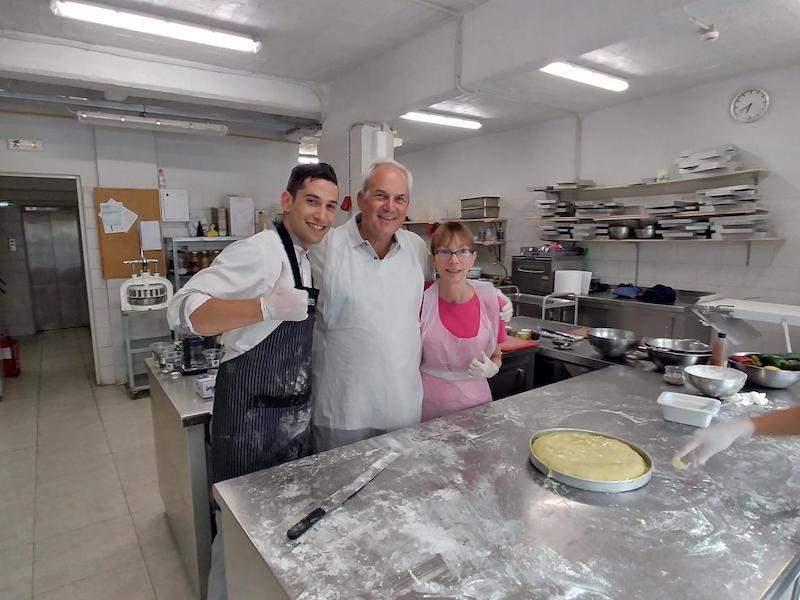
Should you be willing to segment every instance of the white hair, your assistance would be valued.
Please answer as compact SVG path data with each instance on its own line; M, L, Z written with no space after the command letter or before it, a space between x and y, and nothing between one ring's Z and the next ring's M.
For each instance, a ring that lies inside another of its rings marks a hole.
M413 176L407 167L400 163L392 159L379 159L371 164L371 165L364 175L362 186L362 192L367 190L372 176L375 170L382 166L386 166L387 165L396 167L404 173L407 179L409 192L409 194L413 186Z

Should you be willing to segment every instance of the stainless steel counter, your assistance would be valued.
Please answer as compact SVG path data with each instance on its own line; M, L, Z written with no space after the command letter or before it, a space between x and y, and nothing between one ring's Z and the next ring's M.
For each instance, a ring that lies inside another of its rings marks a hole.
M701 292L678 291L676 292L676 300L674 304L661 304L651 303L630 299L621 299L615 296L611 291L601 292L595 292L585 295L579 295L581 303L588 306L595 305L612 305L622 307L624 306L633 310L649 310L684 313L691 312L691 309L701 297L711 294Z
M586 339L575 342L569 350L561 350L554 347L551 339L542 337L539 341L540 345L538 352L539 356L549 357L561 361L582 366L594 370L616 365L623 365L633 367L642 370L651 371L655 370L655 365L651 361L626 358L615 360L602 357ZM562 332L569 332L576 329L576 325L538 319L531 317L520 316L512 319L507 325L516 329L526 328L531 329L537 329L543 327Z
M146 361L149 377L158 483L170 527L198 598L205 598L208 572L210 563L211 529L210 495L206 459L206 442L213 401L201 399L195 392L194 377L182 377L175 380L161 374L149 357Z
M669 461L696 429L664 421L655 398L667 387L657 374L618 365L414 427L215 485L213 492L222 508L230 598L592 598L777 598L798 574L800 507L800 442L784 439L752 439L714 457L703 471L675 471ZM654 478L641 490L613 495L578 491L544 477L528 461L528 442L533 431L556 426L582 427L619 435L647 450L655 459ZM342 508L327 516L295 543L288 542L285 530L332 492L350 481L388 448L403 455ZM800 389L768 392L772 408L794 405L800 398ZM724 406L722 418L764 410Z

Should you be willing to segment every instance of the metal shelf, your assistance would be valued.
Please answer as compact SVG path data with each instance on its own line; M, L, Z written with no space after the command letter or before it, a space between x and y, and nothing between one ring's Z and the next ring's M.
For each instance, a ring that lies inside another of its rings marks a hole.
M706 238L686 239L623 239L619 240L613 239L555 239L551 241L560 241L576 243L633 243L637 244L642 243L739 243L744 242L748 243L752 242L777 243L784 242L785 238L769 237L767 238L751 238L729 239L710 239Z
M569 188L528 187L528 191L534 191L567 195L576 200L586 200L610 198L615 198L689 193L708 188L751 182L755 184L768 175L768 171L760 169L750 169L725 173L654 182L616 186Z
M446 221L464 223L499 223L506 222L508 219L500 218L485 218L483 219L441 219L434 221L405 221L403 225L430 225L440 223Z

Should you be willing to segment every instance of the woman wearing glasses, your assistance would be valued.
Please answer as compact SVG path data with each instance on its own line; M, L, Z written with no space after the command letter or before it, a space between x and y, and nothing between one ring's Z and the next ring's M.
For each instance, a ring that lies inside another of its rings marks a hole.
M422 355L421 367L423 390L422 419L424 421L490 402L492 398L487 379L498 373L501 363L501 354L499 344L505 340L505 326L500 317L501 302L493 286L486 282L467 280L468 269L474 265L476 258L470 230L459 222L445 222L434 233L431 240L432 260L439 279L424 292L421 315Z

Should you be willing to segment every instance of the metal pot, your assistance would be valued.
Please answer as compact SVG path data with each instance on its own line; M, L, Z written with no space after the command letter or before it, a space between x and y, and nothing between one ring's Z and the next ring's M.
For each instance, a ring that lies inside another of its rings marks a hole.
M646 225L646 226L634 228L635 237L639 239L650 239L654 237L655 233L655 229L654 225Z
M608 230L610 238L615 239L625 239L629 237L630 233L630 227L626 225L620 225L616 226L609 226Z

